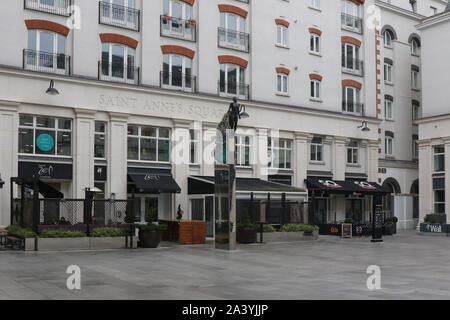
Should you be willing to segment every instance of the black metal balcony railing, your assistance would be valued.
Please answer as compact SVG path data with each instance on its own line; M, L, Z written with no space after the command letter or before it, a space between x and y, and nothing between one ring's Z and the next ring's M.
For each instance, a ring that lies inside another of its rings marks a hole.
M244 3L247 3L248 5L249 1L250 0L236 0L236 1Z
M221 47L239 50L240 51L249 52L249 33L240 32L230 29L218 28L218 46Z
M57 54L25 49L23 52L23 68L29 70L41 72L62 74L69 75L70 73L70 56L63 54Z
M341 13L341 24L343 27L351 29L361 34L363 33L363 30L362 19L359 17L343 13Z
M56 0L52 1L44 0L24 0L24 8L26 9L44 12L69 17L71 14L70 8L72 0Z
M219 80L218 83L218 94L221 96L237 97L242 100L249 100L250 96L250 94L249 85L233 82L223 82Z
M140 77L139 75L140 71L139 67L124 65L125 64L110 63L107 61L99 61L98 66L98 74L99 80L103 80L107 81L125 83L138 85L140 82Z
M188 92L197 92L196 85L196 77L191 75L179 73L173 73L164 71L160 71L160 87L170 89L183 91Z
M177 18L164 15L160 15L160 35L182 39L195 42L196 40L196 20L185 20Z
M140 10L135 9L105 2L99 2L99 23L104 24L110 25L133 30L136 31L140 31Z
M364 104L363 103L359 103L344 101L342 101L342 106L343 112L349 113L353 113L358 115L365 116Z
M342 56L342 67L344 71L353 73L357 75L363 76L364 74L364 64L362 60L350 57L348 57Z

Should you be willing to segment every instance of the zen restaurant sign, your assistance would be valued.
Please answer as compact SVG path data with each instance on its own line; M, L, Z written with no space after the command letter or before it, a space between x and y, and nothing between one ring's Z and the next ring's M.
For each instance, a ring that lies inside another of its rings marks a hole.
M31 162L19 161L18 168L18 173L19 177L24 178L30 178L34 176L38 178L46 179L72 180L73 176L73 165L71 164L54 163L40 162Z

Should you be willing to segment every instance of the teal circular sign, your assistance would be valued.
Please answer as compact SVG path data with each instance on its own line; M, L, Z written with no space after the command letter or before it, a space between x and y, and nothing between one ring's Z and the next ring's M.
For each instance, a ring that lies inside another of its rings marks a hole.
M53 149L54 145L54 139L51 135L47 134L42 134L37 137L37 139L36 144L39 149L45 152L47 152Z

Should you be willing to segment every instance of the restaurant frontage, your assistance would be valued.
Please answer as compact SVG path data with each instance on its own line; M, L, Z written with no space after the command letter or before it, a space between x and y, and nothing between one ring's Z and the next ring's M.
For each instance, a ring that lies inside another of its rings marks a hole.
M325 178L311 177L306 180L309 196L309 212L311 223L320 226L320 234L331 234L340 235L340 228L342 223L351 223L354 229L358 227L363 228L370 227L373 217L374 205L373 200L374 196L384 196L388 195L390 191L377 183L357 180L334 180ZM387 212L383 212L383 219L389 218Z

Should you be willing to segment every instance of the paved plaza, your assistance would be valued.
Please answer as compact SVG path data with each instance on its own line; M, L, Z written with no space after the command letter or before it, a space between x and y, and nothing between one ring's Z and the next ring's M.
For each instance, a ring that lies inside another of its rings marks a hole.
M245 245L241 245L236 252L224 252L213 249L212 244L193 246L181 246L164 243L157 249L116 250L89 252L20 252L6 251L0 252L0 299L7 299L450 299L450 256L449 252L450 238L443 236L425 236L409 231L386 237L384 243L371 243L369 238L342 239L334 236L321 236L318 241ZM81 269L81 290L68 290L66 286L66 270L69 265L78 265ZM366 286L368 265L378 265L381 269L381 290L369 291Z

